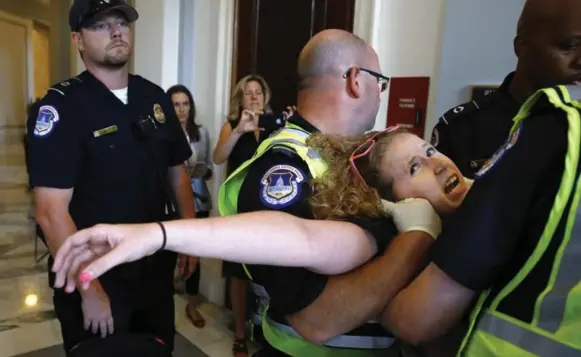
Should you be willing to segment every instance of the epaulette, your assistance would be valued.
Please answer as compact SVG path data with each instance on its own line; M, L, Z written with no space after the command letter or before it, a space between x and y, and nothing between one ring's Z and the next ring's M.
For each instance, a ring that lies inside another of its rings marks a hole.
M59 93L59 94L64 96L73 91L77 87L83 83L84 82L80 79L76 77L72 77L72 78L66 80L58 83L52 86L47 90L49 91L53 91Z
M444 114L439 118L439 122L447 125L451 122L460 118L474 113L487 107L491 102L491 98L494 94L494 93L484 98L478 101L478 102L474 100L457 106L451 109Z

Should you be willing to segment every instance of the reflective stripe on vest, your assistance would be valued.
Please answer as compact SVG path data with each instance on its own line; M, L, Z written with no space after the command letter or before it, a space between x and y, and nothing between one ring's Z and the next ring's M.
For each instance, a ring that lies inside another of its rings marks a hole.
M376 349L386 349L392 346L396 338L368 336L362 336L342 335L332 339L325 343L326 346L338 348ZM266 322L280 331L287 333L287 334L302 338L293 328L287 325L279 323L266 316L265 318Z
M540 90L525 103L516 117L511 133L518 129L524 120L531 115L531 111L540 99L547 99L552 106L561 110L568 116L568 147L565 159L564 173L543 233L534 251L518 273L498 294L491 302L488 308L483 307L490 291L483 292L473 312L469 331L459 351L458 356L513 356L517 357L542 356L556 356L560 357L581 356L581 209L579 205L581 198L581 176L577 175L580 155L581 133L581 103L570 98L581 99L581 88L559 87ZM537 265L544 255L555 235L557 229L562 219L566 222L563 238L557 251L547 285L539 295L530 297L536 301L531 323L524 322L498 311L499 304L515 290ZM567 212L569 201L571 206Z
M307 146L306 141L311 134L305 131L299 127L287 122L284 128L275 133L261 143L254 156L243 164L229 176L220 188L219 199L218 203L220 214L224 216L236 214L237 210L238 195L250 165L268 151L273 148L285 148L291 150L300 156L302 160L306 162L312 177L319 178L325 173L327 167L318 152ZM366 336L342 335L333 339L333 346L327 345L315 345L305 340L289 326L272 321L265 313L263 316L262 325L265 337L271 345L277 349L293 356L307 348L309 356L334 356L338 350L333 348L340 348L349 349L349 356L370 356L370 349L381 350L388 348L394 344L395 338L384 336ZM252 276L246 266L242 265L249 278L253 280ZM278 332L270 330L275 328Z

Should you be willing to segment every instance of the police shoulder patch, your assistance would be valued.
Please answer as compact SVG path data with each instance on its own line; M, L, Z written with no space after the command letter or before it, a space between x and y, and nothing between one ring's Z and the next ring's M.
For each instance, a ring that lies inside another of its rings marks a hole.
M521 130L520 126L513 134L511 134L504 144L496 151L492 157L483 164L479 171L475 173L475 178L478 179L483 177L501 160L505 153L513 147L516 143L519 137Z
M59 120L59 114L55 107L48 105L44 105L39 108L38 115L35 125L33 133L34 137L44 137L50 135L54 129L56 125Z
M291 205L299 199L302 189L302 185L305 181L306 176L302 170L294 166L288 165L277 165L270 168L263 176L260 183L261 188L260 195L261 202L267 207L275 209L279 209L287 207Z

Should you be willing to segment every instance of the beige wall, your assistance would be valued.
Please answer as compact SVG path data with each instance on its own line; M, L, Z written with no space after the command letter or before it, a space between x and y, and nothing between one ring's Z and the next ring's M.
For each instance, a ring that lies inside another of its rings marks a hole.
M50 80L51 84L70 77L71 73L70 44L70 37L68 25L68 13L69 5L67 1L62 1L56 0L50 1L50 6L35 0L0 0L0 10L4 11L11 14L25 18L40 21L50 26Z

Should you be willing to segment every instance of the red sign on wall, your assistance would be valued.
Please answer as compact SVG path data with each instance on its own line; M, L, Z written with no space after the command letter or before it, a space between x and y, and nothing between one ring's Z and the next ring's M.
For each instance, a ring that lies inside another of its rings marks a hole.
M389 97L387 114L386 127L396 125L406 129L423 138L424 136L429 89L430 77L391 77L389 87Z

